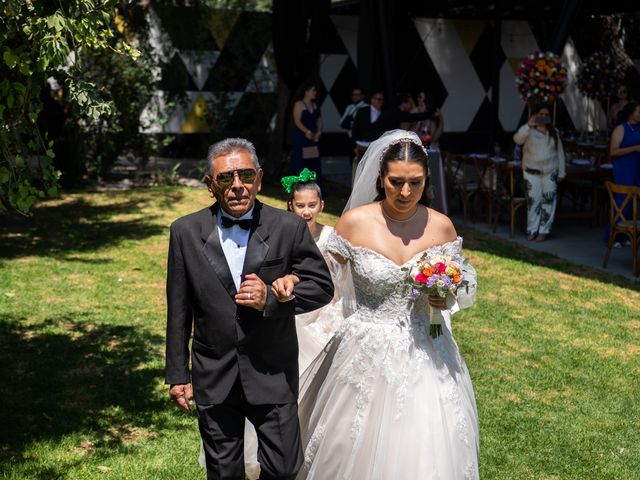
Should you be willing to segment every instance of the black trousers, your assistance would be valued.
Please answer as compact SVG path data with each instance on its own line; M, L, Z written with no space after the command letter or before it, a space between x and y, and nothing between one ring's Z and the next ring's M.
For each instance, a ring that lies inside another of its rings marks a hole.
M223 403L216 405L197 405L199 428L204 448L208 480L245 480L244 459L244 439L245 417L256 427L258 443L258 453L257 458L261 468L260 479L293 480L302 465L303 455L300 438L297 403L257 405L251 405L246 402L239 379L237 379L230 393Z

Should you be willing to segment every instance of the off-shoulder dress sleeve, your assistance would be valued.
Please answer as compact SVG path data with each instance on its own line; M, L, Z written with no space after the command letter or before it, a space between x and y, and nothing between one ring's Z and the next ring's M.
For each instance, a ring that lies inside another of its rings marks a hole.
M338 255L347 260L353 260L353 249L352 245L333 230L330 234L327 240L325 247L328 252L334 253Z
M462 238L459 236L458 241L454 242L451 254L454 259L461 267L462 279L467 282L466 286L460 287L457 292L456 296L449 306L450 313L453 314L460 310L470 307L474 302L477 289L477 275L474 268L462 254Z

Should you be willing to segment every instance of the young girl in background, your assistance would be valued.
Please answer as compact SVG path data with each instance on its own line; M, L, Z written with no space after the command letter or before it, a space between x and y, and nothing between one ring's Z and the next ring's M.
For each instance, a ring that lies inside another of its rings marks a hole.
M281 182L285 191L290 194L287 204L288 210L304 219L319 249L325 255L331 269L332 260L326 256L326 242L333 228L318 222L318 217L324 209L324 203L320 186L316 182L316 173L305 168L298 176L291 176L282 178ZM342 318L342 311L336 295L333 302L325 307L309 313L296 316L296 322L299 346L299 363L300 373L304 372L311 362L324 347L334 333Z

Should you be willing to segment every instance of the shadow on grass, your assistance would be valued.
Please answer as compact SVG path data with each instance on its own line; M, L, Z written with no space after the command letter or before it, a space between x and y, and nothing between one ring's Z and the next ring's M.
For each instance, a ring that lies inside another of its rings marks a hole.
M490 254L552 269L568 274L614 285L631 290L640 290L640 285L621 276L604 272L588 267L575 264L548 253L536 251L523 246L514 241L508 241L474 229L470 227L458 226L458 234L464 237L464 248L481 251Z
M152 223L156 216L148 215L143 218L125 219L113 218L119 215L137 214L151 203L159 208L170 208L171 204L178 202L184 194L179 191L158 191L157 199L150 195L148 190L137 191L117 192L85 193L65 202L45 202L35 208L32 217L25 217L14 215L0 217L0 258L10 259L26 256L54 256L65 259L91 263L95 261L80 258L74 254L93 251L128 240L140 240L161 233L165 230L164 226ZM92 201L92 195L98 195L117 200L104 205ZM94 262L104 262L101 258Z
M11 318L0 320L0 375L3 380L0 386L0 429L3 433L0 443L0 463L10 457L13 464L24 461L25 448L33 442L42 441L58 442L66 435L77 433L91 437L90 449L120 445L138 434L146 427L160 430L162 421L156 413L167 408L167 402L153 394L158 377L162 377L161 358L163 338L129 326L95 325L89 312L82 318L52 318L38 324L26 326L24 318ZM58 478L62 473L37 471L32 478Z

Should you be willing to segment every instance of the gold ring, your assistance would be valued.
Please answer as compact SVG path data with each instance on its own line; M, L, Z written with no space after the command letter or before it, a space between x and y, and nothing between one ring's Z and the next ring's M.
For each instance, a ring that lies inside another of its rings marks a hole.
M252 296L252 294L253 293L249 292L247 294L247 299L250 300L251 300Z

